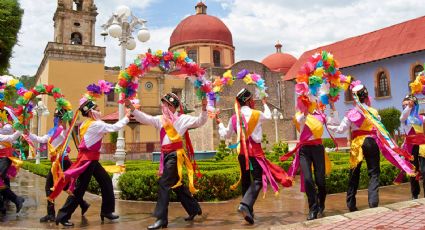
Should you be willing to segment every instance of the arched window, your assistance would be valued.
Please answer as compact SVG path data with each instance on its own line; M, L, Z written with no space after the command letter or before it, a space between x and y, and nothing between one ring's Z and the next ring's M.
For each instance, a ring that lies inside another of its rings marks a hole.
M415 65L412 69L412 75L413 79L410 80L415 80L416 76L421 72L424 71L424 66L419 64L417 65Z
M83 1L84 0L73 0L73 10L76 11L82 11Z
M220 51L216 50L214 50L213 53L213 58L214 66L216 67L220 67L221 65L221 56Z
M193 49L191 50L189 50L188 53L188 57L194 61L194 62L198 62L197 59L197 50Z
M376 77L376 85L375 89L376 93L376 97L383 97L390 96L390 88L389 77L386 71L379 71Z
M82 43L82 37L80 33L76 32L75 32L71 34L71 44L76 45L81 45Z
M352 90L351 92L350 86L345 92L345 102L352 102L354 99L352 95ZM351 77L351 80L352 82L356 80L354 77Z

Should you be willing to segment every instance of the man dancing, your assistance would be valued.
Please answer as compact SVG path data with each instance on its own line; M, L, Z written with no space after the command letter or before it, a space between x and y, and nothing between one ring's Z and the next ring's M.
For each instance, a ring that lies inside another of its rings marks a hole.
M136 120L143 124L150 125L160 130L161 155L160 166L160 171L161 177L159 180L158 200L155 208L154 215L157 219L153 225L149 225L147 229L155 229L166 228L168 224L168 216L169 194L171 189L176 193L178 198L189 215L185 220L192 221L196 215L201 215L202 211L200 205L192 195L196 190L193 184L193 176L194 170L189 158L184 148L191 152L192 148L188 134L188 129L198 128L205 124L208 118L206 107L207 103L206 99L202 99L202 111L198 117L183 114L183 110L178 96L172 93L168 93L161 98L162 106L162 116L152 116L135 109L129 100L125 100L126 106L130 108ZM189 188L182 184L182 168L184 164L188 173L189 181ZM183 148L183 138L187 146ZM180 114L176 111L180 107Z

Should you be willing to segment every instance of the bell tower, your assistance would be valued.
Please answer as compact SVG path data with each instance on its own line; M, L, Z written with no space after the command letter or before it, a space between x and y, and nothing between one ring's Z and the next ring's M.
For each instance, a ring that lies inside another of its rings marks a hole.
M58 0L57 8L53 18L54 24L54 42L59 43L81 45L95 45L95 25L97 13L97 8L93 0Z

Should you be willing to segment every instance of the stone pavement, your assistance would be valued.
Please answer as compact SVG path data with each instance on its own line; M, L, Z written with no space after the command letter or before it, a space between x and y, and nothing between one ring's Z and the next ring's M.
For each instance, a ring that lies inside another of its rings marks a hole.
M201 203L203 213L202 217L197 217L193 223L183 221L186 214L179 203L171 203L169 210L169 228L176 229L269 229L315 227L319 229L326 228L345 228L345 224L357 223L349 221L361 221L356 219L352 219L349 217L361 212L349 213L345 205L345 193L327 195L325 215L329 217L304 223L307 213L307 204L303 193L299 193L299 182L292 188L282 190L276 198L270 191L264 200L261 193L255 207L256 224L252 226L247 225L236 211L240 198L225 202ZM46 203L44 191L45 178L37 176L21 169L20 175L12 184L14 191L26 198L23 209L19 215L15 215L13 204L5 217L0 218L0 228L5 229L55 229L59 228L52 223L46 224L39 223L39 218L46 214ZM81 217L79 207L70 220L76 224L75 229L103 229L107 230L118 229L134 230L139 229L144 229L155 220L151 215L155 205L155 202L143 202L116 200L116 212L121 218L115 222L106 221L102 224L99 217L100 207L100 197L86 192L85 199L92 205L85 217ZM380 187L380 206L408 200L410 199L410 188L408 184L395 186ZM359 191L357 198L359 210L384 210L390 212L391 206L372 209L367 209L367 191ZM58 209L64 202L66 195L62 194L56 202ZM425 205L414 207L421 211L425 218ZM387 219L385 212L375 214L383 219ZM394 219L405 213L404 208L401 215L390 216ZM421 204L425 204L423 200L417 200ZM396 224L403 224L401 220ZM372 220L377 219L371 215Z

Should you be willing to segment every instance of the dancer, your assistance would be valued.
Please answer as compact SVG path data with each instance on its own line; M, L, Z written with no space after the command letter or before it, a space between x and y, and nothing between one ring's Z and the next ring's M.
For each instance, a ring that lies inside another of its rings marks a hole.
M59 152L62 150L64 142L66 130L66 123L62 119L65 112L63 109L56 109L54 115L54 127L46 135L42 136L38 136L34 134L29 134L28 136L31 141L38 143L47 143L48 154L51 162L54 163ZM52 167L46 177L46 183L45 187L46 197L47 197L52 193L52 189L54 185L58 178L57 172L52 172L56 168ZM47 200L47 215L41 218L40 217L40 222L46 222L55 221L55 211L54 202ZM62 159L58 160L63 167L63 171L65 171L71 166L72 162L67 155L62 155ZM82 200L80 204L82 217L84 216L90 205L86 201ZM65 151L68 153L70 152L70 148L68 146ZM24 132L24 134L28 135L28 132ZM64 190L68 190L66 186Z
M102 196L102 203L100 216L103 223L105 217L111 220L118 219L119 215L114 215L115 204L112 181L108 174L99 162L101 145L104 134L118 131L124 127L129 121L129 113L125 117L114 124L107 124L100 119L101 114L95 102L89 97L83 97L80 101L80 105L79 109L83 116L87 118L79 127L79 136L81 141L79 145L79 151L77 161L72 164L68 170L64 172L64 176L60 178L49 198L51 200L55 199L66 185L70 182L71 178L75 179L78 178L78 182L72 195L69 195L64 205L59 211L56 218L56 224L60 223L65 226L73 226L74 224L69 221L73 212L81 202L86 191L92 175L99 184Z
M19 213L23 206L25 199L22 197L18 196L11 190L10 185L10 180L9 176L11 171L14 171L13 175L16 175L16 169L11 167L16 167L20 164L18 159L13 156L13 152L12 143L20 137L22 133L19 131L14 132L12 127L10 124L6 124L1 128L0 133L0 172L1 180L0 192L3 198L12 201L16 206L16 213ZM5 214L4 206L1 211ZM1 202L1 206L3 206L3 202Z
M397 147L387 134L387 132L380 122L380 118L377 110L371 107L367 89L364 85L359 84L352 87L352 91L355 102L355 108L351 109L344 118L339 125L328 125L329 129L336 133L344 133L350 128L352 132L351 137L350 165L351 167L346 201L348 209L352 212L358 210L356 204L356 195L359 183L361 166L363 159L366 160L369 178L368 195L368 203L370 208L377 207L379 203L379 187L380 165L380 157L379 152L381 151L385 158L398 168L404 171L410 176L415 175L414 168L408 160L412 156L406 154ZM338 113L334 110L333 117L333 121L338 120ZM399 155L403 155L406 159L401 159Z
M412 199L418 199L420 192L420 187L419 183L420 177L425 178L425 138L423 126L423 116L418 115L419 109L419 104L417 98L413 95L408 94L402 101L403 111L400 117L400 121L402 125L401 129L405 135L405 140L403 146L403 148L413 155L414 159L412 163L415 167L418 174L416 177L410 177ZM424 194L425 197L425 180L423 180Z
M188 129L198 128L205 124L208 118L206 107L207 103L206 99L202 99L202 111L198 117L183 114L183 108L177 95L172 93L168 93L161 98L162 106L162 116L152 116L135 109L129 100L125 100L126 106L130 108L136 120L143 124L151 125L160 130L161 154L160 171L161 177L159 180L158 200L155 208L154 215L157 219L153 225L149 225L147 229L155 229L166 228L168 224L168 216L169 194L171 189L176 192L178 198L189 215L185 220L192 221L196 215L201 215L202 211L199 204L192 194L196 192L193 182L193 176L194 170L189 158L193 154L193 150L188 133ZM182 168L184 164L188 173L189 181L189 188L182 184ZM176 111L180 107L180 114ZM184 142L187 146L182 146ZM184 149L190 152L187 153Z
M249 224L254 224L254 220L253 207L262 187L265 194L267 190L267 180L269 181L274 191L278 192L278 182L287 187L291 186L291 182L287 176L286 172L266 159L261 145L262 135L262 121L271 119L271 112L264 98L262 101L264 108L264 112L259 111L254 109L255 105L252 93L246 89L243 89L237 94L235 106L236 114L232 116L226 128L217 116L216 121L219 126L219 133L221 138L229 139L234 134L238 134L239 150L238 160L240 165L241 175L240 181L231 188L234 189L242 181L242 200L237 210ZM253 178L253 182L251 184L251 174ZM252 172L250 172L250 164L252 167Z

